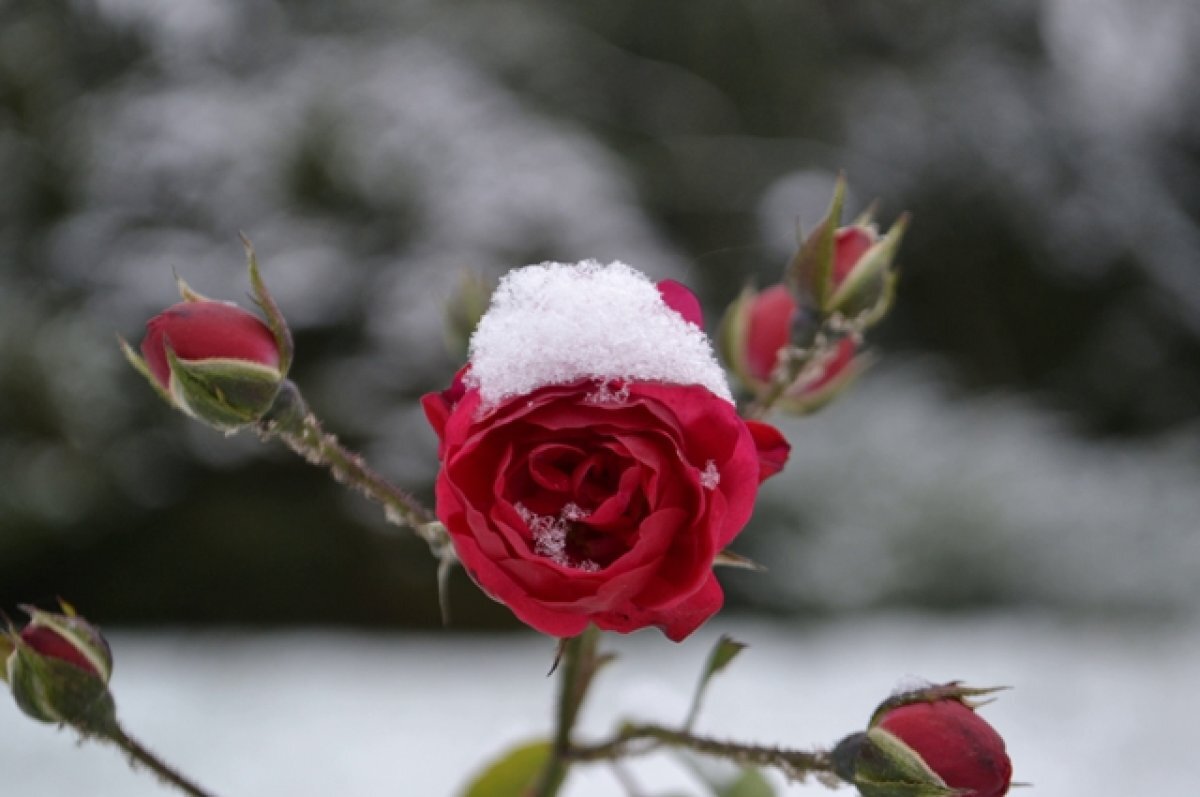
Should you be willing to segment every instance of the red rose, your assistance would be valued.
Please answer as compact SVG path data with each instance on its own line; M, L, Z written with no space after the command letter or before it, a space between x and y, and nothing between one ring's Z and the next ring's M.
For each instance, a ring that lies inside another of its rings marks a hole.
M875 726L888 732L912 749L950 788L960 790L961 797L1000 797L1008 792L1012 771L1004 741L991 725L960 700L945 699L932 702L910 703L886 712Z
M468 388L461 373L449 390L423 397L426 415L439 437L441 466L436 485L437 514L450 534L463 565L478 584L536 630L558 637L573 637L592 623L603 629L627 632L654 625L675 641L685 638L720 608L724 595L713 573L714 557L739 534L751 515L760 479L778 471L786 458L788 444L773 427L740 419L734 405L701 386L645 381L583 379L566 384L544 386L485 408L478 389ZM698 320L699 306L682 285L659 286L667 303L689 321Z

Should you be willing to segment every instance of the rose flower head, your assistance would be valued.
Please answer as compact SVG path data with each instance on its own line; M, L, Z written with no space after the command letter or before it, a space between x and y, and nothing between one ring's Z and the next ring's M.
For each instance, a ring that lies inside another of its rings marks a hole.
M121 340L126 357L166 401L189 415L220 429L231 430L258 421L271 409L291 363L292 345L290 331L258 275L254 253L246 242L255 301L267 313L268 324L232 303L213 300L198 294L180 280L182 299L147 322L140 356Z
M466 570L479 586L535 629L557 637L576 636L590 624L623 633L654 625L675 641L684 638L720 608L724 595L713 573L713 561L749 521L760 480L782 468L789 446L773 427L739 418L723 373L702 330L699 304L692 293L676 282L654 283L628 265L588 261L577 264L548 263L512 271L501 281L471 340L469 361L449 389L422 399L428 419L440 438L436 509Z
M968 688L953 683L901 693L884 702L874 713L868 730L843 739L833 753L835 769L842 778L854 784L865 797L1002 797L1010 788L1012 768L1002 737L976 712L971 698L997 690Z
M7 651L3 674L18 705L24 713L39 721L70 724L85 733L102 733L111 728L115 718L115 708L107 686L113 668L110 647L96 628L75 614L65 603L63 613L54 613L23 606L32 619L20 632L9 631L0 642L0 649Z

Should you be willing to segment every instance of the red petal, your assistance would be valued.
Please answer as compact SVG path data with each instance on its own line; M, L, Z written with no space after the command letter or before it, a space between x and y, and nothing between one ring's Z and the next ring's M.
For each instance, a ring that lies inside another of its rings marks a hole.
M440 439L444 437L444 430L450 416L456 404L462 399L466 392L466 387L463 379L469 369L469 365L460 369L456 374L450 387L442 391L425 394L420 400L428 421Z
M662 280L656 284L659 292L667 306L679 313L684 319L697 326L703 328L704 323L701 306L695 294L683 284L673 280Z
M876 237L871 229L859 226L842 227L836 231L833 270L834 285L840 284L866 252L876 241Z
M788 458L791 446L781 432L769 424L754 420L746 420L745 423L751 434L758 452L759 470L759 483L783 470Z
M181 360L197 360L222 358L245 360L273 367L279 366L279 350L273 334L267 326L254 315L234 305L215 301L182 302L168 308L147 323L147 333L141 345L141 351L153 376L165 390L169 385L170 371L166 351L168 345Z
M1007 792L1011 776L1011 762L1005 750L1004 741L994 729L971 709L957 700L943 700L931 703L915 703L902 706L887 713L878 725L896 736L921 756L928 766L952 788L965 790L965 797L1000 797Z
M716 578L710 571L706 580L701 588L674 606L650 610L643 610L633 607L594 616L593 621L601 629L626 633L650 626L658 626L669 639L678 642L690 635L719 610L723 604L723 592Z
M768 381L775 367L780 350L788 346L790 339L792 318L796 308L795 302L785 286L775 285L759 293L752 299L746 333L745 361L752 377L760 381Z
M42 656L66 662L95 675L101 676L101 674L88 658L72 643L55 631L49 628L31 625L25 628L20 634L22 641L34 651Z

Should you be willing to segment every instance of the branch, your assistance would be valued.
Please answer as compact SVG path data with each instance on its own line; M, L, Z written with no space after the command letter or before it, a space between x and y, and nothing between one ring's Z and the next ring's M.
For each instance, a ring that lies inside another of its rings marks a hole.
M791 780L800 780L812 773L833 774L833 764L829 754L823 751L805 751L728 742L694 735L688 732L651 724L628 724L611 740L591 745L574 745L569 752L570 759L577 762L613 761L628 757L648 754L663 745L683 748L699 753L723 758L745 766L774 767Z

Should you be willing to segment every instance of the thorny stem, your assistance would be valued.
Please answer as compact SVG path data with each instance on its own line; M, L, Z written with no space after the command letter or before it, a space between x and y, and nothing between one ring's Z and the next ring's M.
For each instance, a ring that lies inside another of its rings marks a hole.
M337 481L352 487L383 506L389 522L410 527L427 542L436 556L445 558L449 549L445 533L433 514L411 495L392 484L370 467L361 456L345 448L335 435L325 432L315 415L311 412L295 384L285 379L273 408L258 425L259 434L265 440L277 436L310 463L327 467Z
M188 779L118 727L116 730L104 737L118 746L128 754L133 763L144 766L153 772L165 783L192 797L215 797L212 793L207 791Z
M651 724L628 724L611 740L591 745L575 745L570 748L569 758L576 762L612 761L648 753L663 745L685 748L698 753L721 757L745 766L773 767L779 769L788 779L801 780L807 775L817 773L828 776L834 773L832 758L828 753L821 751L805 751L743 744L718 740L694 735L688 732Z
M565 781L572 758L571 733L583 702L594 675L606 659L596 656L600 632L593 626L589 626L582 634L562 642L561 656L558 665L560 669L559 692L555 731L549 759L530 797L556 797Z

